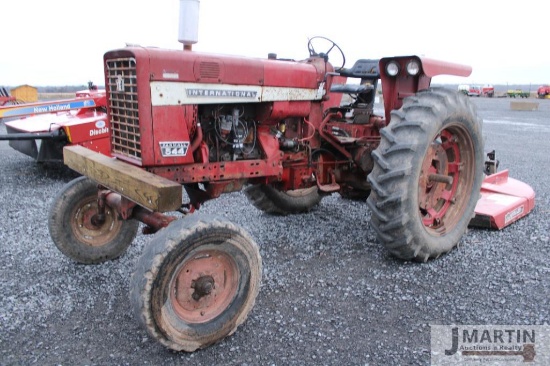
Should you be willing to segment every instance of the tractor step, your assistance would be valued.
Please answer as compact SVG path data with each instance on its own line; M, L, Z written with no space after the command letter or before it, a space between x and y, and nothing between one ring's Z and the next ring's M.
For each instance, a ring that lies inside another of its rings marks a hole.
M321 184L317 179L317 184L318 188L321 192L328 193L332 193L337 192L341 190L341 186L336 182L336 178L334 172L331 172L330 175L331 179L331 183L323 184Z
M470 222L470 226L496 229L500 230L525 216L533 210L535 202L535 194L533 189L527 184L509 177L508 169L488 176L484 180L481 187L481 197L478 202L475 209L475 216Z
M334 136L339 142L341 144L345 145L349 144L353 144L360 140L359 138L343 136Z
M331 193L340 191L341 188L339 184L337 183L329 183L331 184L319 185L318 186L319 190L326 193Z

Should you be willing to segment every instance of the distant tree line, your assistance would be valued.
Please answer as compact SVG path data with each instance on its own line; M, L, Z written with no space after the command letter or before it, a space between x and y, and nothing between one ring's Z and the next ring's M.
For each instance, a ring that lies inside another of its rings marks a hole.
M84 90L88 89L88 84L84 84L80 85L76 85L54 86L38 86L30 85L37 88L37 93L73 93L77 91ZM0 85L3 88L8 91L15 88L21 85L11 86L4 86ZM100 89L104 89L104 86L100 85L95 85Z
M88 89L88 85L87 84L83 84L81 85L76 85L54 86L38 86L36 87L38 92L41 93L69 93L76 92L76 91ZM98 88L102 89L103 87L102 86L98 86Z

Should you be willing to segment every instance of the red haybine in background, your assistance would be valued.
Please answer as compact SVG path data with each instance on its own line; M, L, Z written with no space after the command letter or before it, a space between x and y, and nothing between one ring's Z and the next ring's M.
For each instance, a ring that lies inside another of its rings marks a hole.
M94 86L89 89L77 92L75 98L4 106L0 108L0 120L4 120L8 135L0 135L0 140L8 140L12 148L33 158L38 162L57 161L62 161L63 157L62 150L64 146L78 144L100 153L109 155L109 128L107 119L105 90L98 90Z

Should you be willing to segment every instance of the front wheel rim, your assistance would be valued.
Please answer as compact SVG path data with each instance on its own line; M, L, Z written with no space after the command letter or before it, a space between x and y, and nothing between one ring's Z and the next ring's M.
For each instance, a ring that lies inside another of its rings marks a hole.
M237 294L239 281L239 273L237 265L233 258L228 253L217 250L202 250L195 253L181 265L174 275L170 285L170 300L175 313L184 321L188 323L205 323L215 318L224 312L232 302Z
M105 210L105 221L98 225L93 222L93 217L98 214L97 196L84 199L77 204L72 214L71 227L73 233L79 241L93 247L100 247L109 244L118 234L123 223L116 218L112 210L107 206Z

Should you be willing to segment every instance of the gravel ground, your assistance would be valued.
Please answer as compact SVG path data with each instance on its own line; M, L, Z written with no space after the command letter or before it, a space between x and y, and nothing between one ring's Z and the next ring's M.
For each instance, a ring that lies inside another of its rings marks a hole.
M509 168L512 176L530 184L537 193L535 210L527 217L501 231L470 229L457 249L437 260L421 264L395 260L377 243L369 222L370 215L364 203L345 201L335 195L325 198L317 209L307 214L289 217L273 217L260 213L249 204L242 193L229 194L204 205L201 212L221 214L245 228L259 243L264 267L262 287L255 306L248 319L234 335L209 348L191 354L171 352L149 338L131 313L128 297L129 277L149 237L140 234L125 255L118 260L91 266L75 264L60 253L49 238L47 217L52 198L75 174L58 164L39 165L0 142L0 224L0 274L0 365L7 365L304 365L425 365L430 363L430 324L509 324L530 325L549 324L550 234L549 226L550 188L546 173L550 168L550 100L541 100L538 111L510 111L510 99L483 99L473 99L485 121L486 150L495 148L502 168Z

